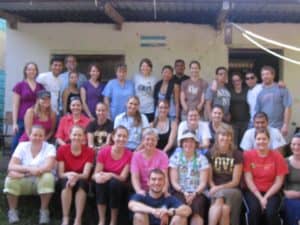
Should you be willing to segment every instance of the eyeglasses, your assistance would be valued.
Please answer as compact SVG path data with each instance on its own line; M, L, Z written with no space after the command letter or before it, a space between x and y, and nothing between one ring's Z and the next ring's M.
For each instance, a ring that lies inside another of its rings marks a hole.
M253 76L249 76L251 77L247 77L244 79L249 80L254 80L256 78Z

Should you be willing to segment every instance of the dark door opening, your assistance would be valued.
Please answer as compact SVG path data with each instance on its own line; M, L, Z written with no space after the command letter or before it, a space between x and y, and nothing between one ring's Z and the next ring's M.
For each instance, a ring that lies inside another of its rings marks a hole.
M265 65L269 65L273 67L275 69L276 73L275 80L277 81L282 78L282 67L280 61L280 59L262 50L256 49L229 49L229 75L230 77L232 72L239 72L244 76L246 72L250 70L254 72L260 80L260 69ZM276 49L272 49L277 53L282 54L282 50Z
M125 56L123 55L91 55L75 54L71 54L76 57L78 65L78 71L87 75L88 69L89 64L94 63L96 63L100 65L101 71L101 78L102 82L106 82L110 80L111 79L115 78L115 67L117 64L124 63L125 61ZM54 54L56 56L65 57L69 54Z

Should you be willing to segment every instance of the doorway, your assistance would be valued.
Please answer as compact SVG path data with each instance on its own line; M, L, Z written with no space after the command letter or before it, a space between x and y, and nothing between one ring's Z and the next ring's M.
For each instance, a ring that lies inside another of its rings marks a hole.
M258 49L229 49L229 75L230 77L232 72L239 72L244 76L247 71L253 71L257 76L259 81L261 80L260 75L260 70L264 65L268 65L272 66L275 70L276 72L275 77L275 81L281 80L283 79L282 72L282 64L279 58L276 57L262 50ZM273 49L271 50L275 52L282 55L283 51L280 49Z

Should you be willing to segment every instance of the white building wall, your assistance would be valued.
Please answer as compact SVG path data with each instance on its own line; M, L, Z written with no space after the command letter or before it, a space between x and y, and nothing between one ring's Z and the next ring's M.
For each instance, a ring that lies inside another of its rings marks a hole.
M115 30L113 25L109 24L67 23L50 23L32 24L24 23L18 25L18 30L7 30L5 68L8 75L6 86L6 111L11 110L12 106L11 95L11 91L14 84L18 81L22 79L22 72L24 64L28 61L35 61L39 66L41 72L48 70L48 65L51 53L98 54L124 54L128 68L129 76L138 70L138 65L141 58L148 57L153 61L155 75L159 76L161 67L166 64L173 64L175 59L182 58L188 63L190 60L195 59L200 61L202 66L202 76L210 81L213 78L215 67L222 65L228 66L228 47L237 48L255 48L242 37L238 31L234 30L233 35L233 43L230 47L225 45L223 31L216 31L212 26L175 23L125 23L121 31ZM271 38L284 42L300 46L300 24L259 24L251 25L247 24L242 26L252 31ZM300 80L298 73L300 67L283 61L283 77L285 82L290 89L293 95L295 103L293 109L294 113L293 120L300 124L300 117L295 116L300 113L299 108L300 101L299 97L298 84ZM140 35L164 35L167 39L167 46L150 48L140 47ZM285 55L300 60L300 54L284 50Z

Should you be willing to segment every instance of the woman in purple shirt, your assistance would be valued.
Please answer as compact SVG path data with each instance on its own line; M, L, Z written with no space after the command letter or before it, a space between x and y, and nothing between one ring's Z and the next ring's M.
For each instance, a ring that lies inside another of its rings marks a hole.
M103 100L102 92L104 88L104 84L101 83L101 70L98 64L91 64L88 69L88 73L90 77L90 79L84 83L81 87L80 92L81 100L83 104L83 108L85 113L90 119L94 120L96 117L95 111L97 103Z
M38 74L38 67L36 63L30 62L24 66L23 72L24 76L24 80L16 84L13 89L13 108L12 112L13 118L13 128L14 136L12 141L11 150L11 154L17 146L20 136L24 133L24 118L26 111L34 105L36 101L37 96L37 92L44 89L42 85L36 82L36 78Z

